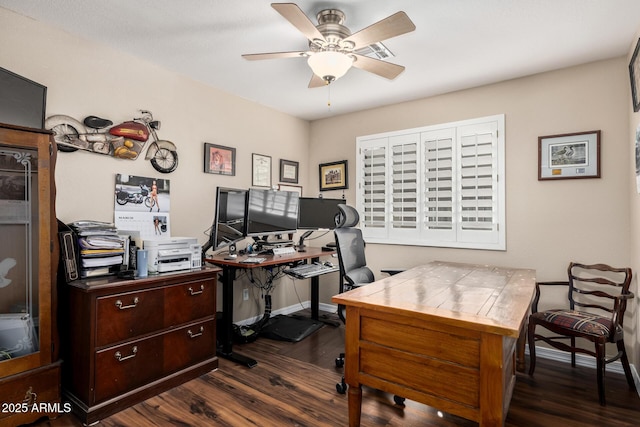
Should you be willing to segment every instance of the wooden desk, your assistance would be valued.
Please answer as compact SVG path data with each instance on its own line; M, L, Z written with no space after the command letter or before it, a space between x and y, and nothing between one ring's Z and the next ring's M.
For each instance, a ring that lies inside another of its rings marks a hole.
M245 259L252 255L239 255L236 259L230 260L225 259L223 255L217 255L206 259L206 261L221 267L223 271L222 281L223 287L222 303L223 309L222 326L218 332L219 341L221 345L217 355L252 368L257 365L257 361L240 354L233 352L233 284L238 270L284 265L298 261L305 260L318 261L320 256L329 256L335 253L334 251L324 251L320 248L306 247L306 251L280 255L258 255L267 259L261 263L255 264L241 263ZM319 320L319 277L311 277L311 310L313 320Z
M345 380L348 385L349 426L360 426L362 391L360 386L365 385L432 406L440 410L478 422L482 426L500 426L504 424L515 382L515 346L528 313L535 286L535 270L442 262L432 262L333 297L332 301L346 306Z

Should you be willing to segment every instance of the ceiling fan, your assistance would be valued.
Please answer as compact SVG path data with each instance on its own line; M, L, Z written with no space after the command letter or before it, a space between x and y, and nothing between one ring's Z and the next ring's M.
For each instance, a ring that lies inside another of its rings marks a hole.
M309 88L324 86L343 76L352 66L378 75L388 79L395 79L406 67L365 56L359 52L371 45L415 30L415 26L405 12L398 12L367 27L353 34L343 23L346 15L341 11L336 9L329 9L321 10L317 15L318 25L314 25L299 7L293 3L271 3L272 7L300 31L309 41L309 50L303 51L262 53L241 55L248 60L255 60L289 58L306 58L310 67L314 73L309 84Z

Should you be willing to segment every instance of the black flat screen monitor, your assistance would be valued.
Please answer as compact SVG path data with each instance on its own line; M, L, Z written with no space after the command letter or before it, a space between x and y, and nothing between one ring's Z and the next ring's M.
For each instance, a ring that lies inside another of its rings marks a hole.
M261 189L251 188L249 191L247 205L247 236L256 237L294 233L297 229L299 197L298 193L290 191L279 191L267 189Z
M0 122L15 125L26 127L44 129L47 87L23 77L3 68L0 68Z
M335 223L336 215L339 215L340 211L338 207L339 204L345 204L346 200L340 199L312 198L301 197L299 201L298 229L314 230L321 229L335 229Z
M245 219L246 217L246 210L247 190L217 187L216 193L215 216L208 243L203 248L203 253L212 248L216 250L231 244L245 237L246 233Z

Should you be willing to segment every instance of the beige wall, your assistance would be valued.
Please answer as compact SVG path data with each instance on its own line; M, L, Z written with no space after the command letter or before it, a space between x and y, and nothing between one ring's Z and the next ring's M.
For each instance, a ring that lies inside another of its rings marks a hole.
M277 182L279 158L300 161L301 181L306 196L318 195L317 165L322 162L349 159L350 189L344 192L348 203L355 203L355 138L359 136L502 113L506 114L507 250L503 252L369 244L366 249L369 262L376 271L388 266L408 267L433 259L483 263L534 268L540 280L561 279L570 260L632 266L638 272L639 199L635 190L631 141L640 116L629 112L630 106L626 57L610 60L425 99L307 123L206 86L104 46L82 40L0 8L0 65L48 86L48 114L67 114L80 118L90 114L103 115L117 121L130 118L138 108L150 109L163 124L159 136L177 143L180 163L176 172L161 177L146 160L127 161L86 153L60 153L56 177L58 189L57 215L65 222L81 219L113 220L113 182L117 173L166 178L171 180L172 235L194 236L205 242L204 232L211 225L216 185L244 188L251 186L250 161L252 151L273 156L273 183ZM602 179L537 181L537 136L601 129L602 133ZM237 147L237 175L229 178L202 173L203 141ZM293 286L287 278L274 292L274 309L309 300L308 286L304 280ZM242 303L240 293L245 284L236 288L234 321L260 314L254 303ZM638 322L635 299L629 312L635 321L627 322L632 363L639 363L636 334ZM334 278L324 278L322 301L327 303L338 288ZM324 193L324 197L342 197L342 191ZM332 90L341 90L339 81Z
M205 231L210 227L213 220L215 186L246 188L251 187L251 154L255 152L272 156L272 182L278 184L279 158L299 161L301 171L309 170L308 155L309 123L227 94L107 47L85 41L0 8L0 66L48 86L47 114L67 114L80 119L91 113L118 121L131 119L139 109L150 109L163 124L158 136L174 142L178 146L179 166L175 172L165 175L160 174L143 158L133 161L81 152L59 154L56 173L58 218L66 222L84 219L113 221L115 175L119 173L169 179L171 183L171 208L172 236L196 236L201 244L206 241ZM237 148L236 177L203 174L203 145L204 141ZM276 308L289 306L309 299L308 283L299 280L295 291L285 282L274 291L273 298ZM236 286L235 319L243 319L262 314L252 301L244 302L240 296L243 287L249 287L245 281L243 286ZM306 176L302 175L301 185L307 186Z
M507 251L466 250L374 244L367 245L367 261L377 271L384 267L409 267L432 260L484 263L536 269L538 280L559 280L566 277L566 267L571 260L589 263L602 262L624 267L631 263L630 202L637 203L637 197L630 199L631 147L629 136L629 85L625 58L618 58L425 99L313 122L311 126L311 157L319 162L348 159L351 184L346 196L350 204L355 204L355 140L358 136L435 124L502 113L506 114L506 197ZM538 136L593 130L602 130L601 157L602 179L537 181ZM633 322L628 322L629 348L635 348L636 342ZM634 317L636 301L630 308L628 317ZM563 298L560 294L546 299ZM333 90L339 91L339 81Z

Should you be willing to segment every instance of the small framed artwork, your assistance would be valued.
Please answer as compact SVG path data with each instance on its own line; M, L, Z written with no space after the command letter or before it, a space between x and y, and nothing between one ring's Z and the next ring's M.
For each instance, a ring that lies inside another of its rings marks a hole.
M638 112L640 109L640 102L639 95L638 91L640 87L640 59L639 55L640 47L640 38L637 43L629 65L629 71L631 86L632 97L633 107L634 112Z
M224 175L235 176L236 150L235 148L218 145L214 144L206 143L204 145L204 172L208 173Z
M600 138L601 130L585 132L545 136L538 137L538 180L570 179L581 178L600 178Z
M253 153L252 156L252 186L263 187L271 187L271 157L265 155Z
M302 186L297 185L283 184L279 184L278 186L278 190L281 191L292 191L298 193L299 197L302 197Z
M280 159L280 182L291 183L298 184L298 178L299 162L282 159Z
M319 167L319 171L320 191L347 189L348 187L348 177L347 160L342 160L342 161L320 164Z

